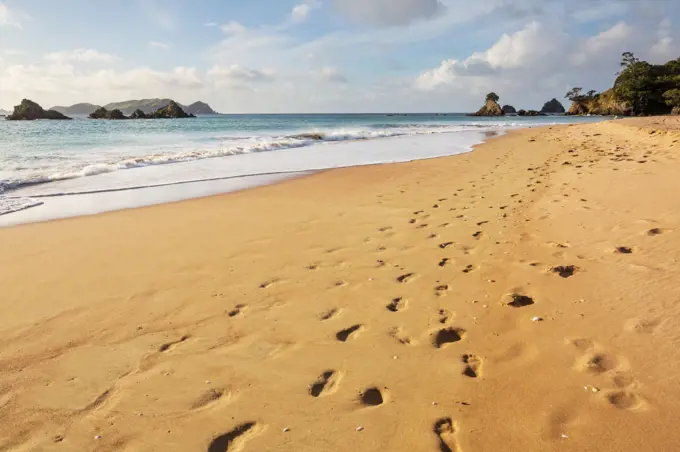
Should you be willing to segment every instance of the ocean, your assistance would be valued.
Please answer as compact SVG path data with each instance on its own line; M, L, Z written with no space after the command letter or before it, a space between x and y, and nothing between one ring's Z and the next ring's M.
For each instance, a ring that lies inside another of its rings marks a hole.
M173 120L100 121L79 118L69 121L0 121L0 226L96 213L221 193L264 184L322 169L423 159L467 152L487 137L517 128L569 123L598 121L603 119L564 116L479 118L456 114L309 114L305 115L223 115Z

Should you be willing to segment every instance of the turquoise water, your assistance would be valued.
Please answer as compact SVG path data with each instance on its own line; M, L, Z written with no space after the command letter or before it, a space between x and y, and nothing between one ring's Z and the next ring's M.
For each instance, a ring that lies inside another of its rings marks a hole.
M410 114L406 115L380 114L329 115L224 115L175 120L98 121L79 117L71 121L0 121L0 215L40 203L25 198L80 193L85 193L170 185L181 182L251 176L427 158L469 151L473 145L482 141L488 134L523 127L601 120L603 118L578 118L559 116L531 117L477 118L459 114Z

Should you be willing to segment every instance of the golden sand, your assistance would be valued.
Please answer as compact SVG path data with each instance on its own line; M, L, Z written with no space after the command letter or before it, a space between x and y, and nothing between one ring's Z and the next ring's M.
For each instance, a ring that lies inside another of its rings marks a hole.
M677 120L655 118L518 131L493 140L464 155L409 163L335 170L274 185L215 197L0 230L0 451L30 451L485 451L673 451L680 447L680 248L680 132Z

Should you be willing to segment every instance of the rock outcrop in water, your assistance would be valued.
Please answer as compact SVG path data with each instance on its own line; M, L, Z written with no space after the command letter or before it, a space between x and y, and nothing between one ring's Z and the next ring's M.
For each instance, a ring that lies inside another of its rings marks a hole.
M130 116L130 119L150 119L150 116L146 114L140 109L136 109L135 112L134 110Z
M155 111L152 115L152 117L157 119L160 118L166 119L183 118L193 118L196 116L192 114L187 114L175 101L171 101L168 105Z
M516 114L517 112L515 108L513 106L509 105L504 105L502 108L503 113L507 115L508 114Z
M486 95L486 104L477 112L470 115L471 116L503 116L504 112L498 103L499 96L492 92Z
M545 114L541 112L534 110L523 110L523 109L518 112L518 116L545 116Z
M89 115L90 119L122 120L131 119L163 119L186 118L195 118L194 114L187 114L178 104L173 101L171 101L167 106L159 109L153 113L147 115L140 109L134 110L130 117L125 116L120 109L114 109L110 111L103 107L99 108Z
M118 120L123 120L128 119L120 110L116 109L109 111L105 107L100 107L89 115L89 119L95 119Z
M562 114L566 111L564 107L557 99L553 98L553 99L545 103L542 108L540 112L548 114Z
M108 115L108 119L115 120L119 120L130 119L124 115L123 114L119 109L115 109L111 111L110 111Z
M36 120L40 119L59 120L68 120L72 119L59 112L52 110L44 110L39 104L27 99L23 99L20 105L15 106L13 113L5 118L8 120Z

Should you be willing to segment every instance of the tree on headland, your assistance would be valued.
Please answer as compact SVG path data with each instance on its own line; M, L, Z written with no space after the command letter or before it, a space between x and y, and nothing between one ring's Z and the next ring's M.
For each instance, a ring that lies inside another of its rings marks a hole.
M565 98L573 102L577 101L582 97L581 95L583 88L579 87L575 87L566 93Z
M489 101L498 102L498 101L500 98L495 92L491 92L486 95L486 99L487 103Z
M573 102L583 102L595 99L598 95L597 90L589 90L586 94L582 94L583 88L579 87L574 87L570 91L566 93L565 98Z
M625 69L641 61L635 57L633 53L634 52L624 52L622 55L622 59L620 65L621 67Z

